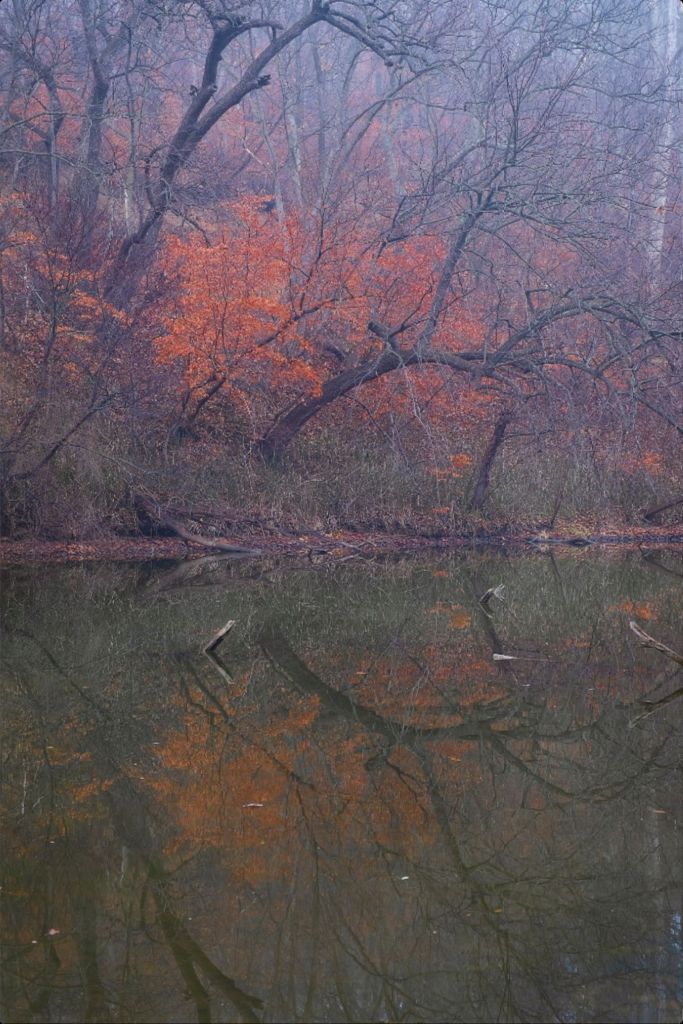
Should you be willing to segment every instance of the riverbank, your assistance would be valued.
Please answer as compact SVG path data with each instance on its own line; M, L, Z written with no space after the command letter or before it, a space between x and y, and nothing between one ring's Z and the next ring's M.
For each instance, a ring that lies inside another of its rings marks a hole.
M224 538L213 538L210 543L174 537L123 537L115 535L82 541L24 539L18 540L0 540L0 566L42 563L72 563L98 561L178 560L211 554L222 557L255 558L292 555L303 555L314 561L321 559L339 560L424 550L456 550L465 547L486 546L502 548L522 547L544 551L556 548L629 547L671 547L683 544L683 524L656 527L652 526L590 532L568 527L550 531L524 526L465 534L421 535L383 532L321 531L259 535L239 532ZM229 547L243 550L229 551Z

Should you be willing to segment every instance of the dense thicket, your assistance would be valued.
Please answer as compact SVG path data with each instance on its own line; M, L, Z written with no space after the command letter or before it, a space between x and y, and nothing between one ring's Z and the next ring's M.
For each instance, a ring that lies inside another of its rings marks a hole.
M428 512L456 523L465 514L554 516L617 507L630 512L677 500L683 487L680 438L683 433L681 223L681 14L677 0L469 0L251 3L215 0L6 0L0 11L0 205L0 344L3 360L0 448L3 532L90 533L104 527L130 528L131 495L140 491L184 501L216 500L339 523Z

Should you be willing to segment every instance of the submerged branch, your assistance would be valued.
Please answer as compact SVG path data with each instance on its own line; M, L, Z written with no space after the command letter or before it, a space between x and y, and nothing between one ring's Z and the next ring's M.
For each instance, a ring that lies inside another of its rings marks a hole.
M632 631L640 641L641 646L658 650L677 664L683 667L683 655L676 652L669 647L643 631L634 621L630 621L629 626Z

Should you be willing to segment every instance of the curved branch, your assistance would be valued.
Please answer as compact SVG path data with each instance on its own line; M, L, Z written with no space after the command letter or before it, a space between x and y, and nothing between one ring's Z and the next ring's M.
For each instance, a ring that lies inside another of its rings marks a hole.
M226 26L215 29L205 60L201 87L193 98L169 144L167 154L148 196L151 208L138 230L126 237L121 245L113 269L113 282L117 280L134 246L143 243L154 227L158 228L171 204L173 184L179 172L186 164L208 132L229 110L240 104L248 94L269 84L270 78L262 73L272 59L312 26L324 19L324 12L314 8L272 39L270 43L252 60L238 81L203 114L210 99L215 96L218 65L226 47L240 35L257 27L277 27L273 23L264 21L238 22L234 19Z
M499 380L495 369L502 363L511 363L515 347L555 320L585 312L585 308L577 303L571 303L543 311L527 325L510 336L499 350L487 354L484 350L452 352L431 348L429 344L434 332L434 325L430 319L413 349L400 349L395 342L397 332L371 321L367 329L384 342L384 350L378 356L327 380L318 394L303 398L275 420L257 444L256 451L267 460L274 460L280 457L286 448L307 422L329 405L352 390L398 369L431 364L444 366L454 371ZM452 254L456 259L462 237L462 233L453 245ZM517 367L520 372L529 372L530 366L524 364ZM435 308L441 309L440 302Z

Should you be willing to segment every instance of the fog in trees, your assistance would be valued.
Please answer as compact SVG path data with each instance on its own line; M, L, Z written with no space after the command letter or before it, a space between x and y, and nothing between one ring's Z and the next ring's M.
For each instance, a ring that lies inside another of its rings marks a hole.
M499 2L264 3L13 0L0 11L2 247L1 284L3 532L48 536L139 529L133 498L139 490L191 504L200 491L218 502L271 508L336 525L407 519L444 508L451 531L476 522L611 516L629 524L681 495L681 13L674 0ZM330 476L330 458L345 472Z

